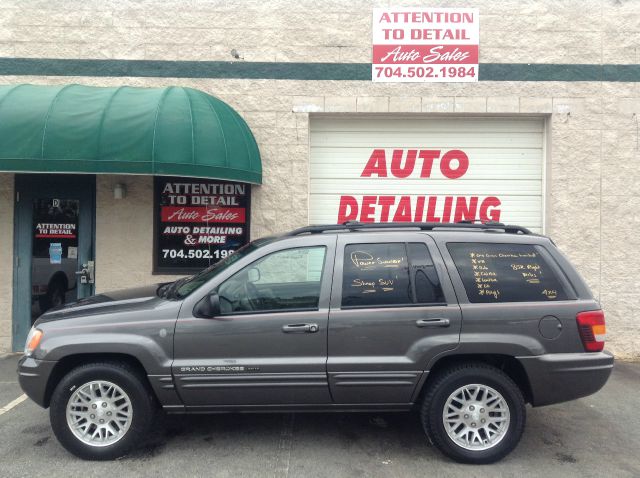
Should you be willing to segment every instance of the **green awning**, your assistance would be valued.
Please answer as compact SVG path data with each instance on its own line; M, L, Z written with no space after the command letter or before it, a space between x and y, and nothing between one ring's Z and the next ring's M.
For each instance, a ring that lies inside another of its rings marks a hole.
M22 85L0 86L0 171L27 172L102 173L168 175L223 179L260 184L262 179L260 154L254 137L246 123L236 111L219 99L198 90L183 87L149 88L127 87L107 88L76 85L56 86Z

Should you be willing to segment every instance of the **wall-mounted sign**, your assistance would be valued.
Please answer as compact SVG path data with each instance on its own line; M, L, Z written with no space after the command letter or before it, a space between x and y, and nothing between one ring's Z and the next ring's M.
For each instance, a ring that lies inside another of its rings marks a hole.
M170 177L156 177L154 199L155 221L154 242L154 273L179 274L196 272L223 259L249 241L249 224L250 184L213 180Z
M479 36L479 10L474 8L374 8L373 13L373 42L372 81L377 82L472 82L478 80Z
M542 233L544 205L543 183L544 147L544 121L534 118L490 118L486 117L410 118L384 117L354 118L320 117L311 119L311 129L309 223L314 224L341 223L346 221L375 222L424 222L497 221L518 224Z

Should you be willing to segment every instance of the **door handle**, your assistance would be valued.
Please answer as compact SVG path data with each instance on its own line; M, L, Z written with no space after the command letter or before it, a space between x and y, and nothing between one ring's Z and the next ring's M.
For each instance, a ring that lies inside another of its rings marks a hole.
M82 265L82 269L80 271L76 271L74 274L80 278L82 284L92 284L96 281L94 280L95 274L95 261L89 261Z
M447 318L435 318L433 319L420 319L416 321L416 326L421 328L436 327L450 327L450 320Z
M314 333L318 332L319 328L317 324L313 323L303 323L299 324L294 324L284 325L281 330L285 333Z

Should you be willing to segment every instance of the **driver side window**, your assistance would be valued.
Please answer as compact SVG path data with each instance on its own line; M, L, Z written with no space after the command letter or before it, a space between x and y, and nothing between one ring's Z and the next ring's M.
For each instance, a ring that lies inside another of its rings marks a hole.
M321 246L282 250L268 255L247 266L232 276L219 286L218 292L222 314L261 312L287 310L312 310L318 307L326 248Z

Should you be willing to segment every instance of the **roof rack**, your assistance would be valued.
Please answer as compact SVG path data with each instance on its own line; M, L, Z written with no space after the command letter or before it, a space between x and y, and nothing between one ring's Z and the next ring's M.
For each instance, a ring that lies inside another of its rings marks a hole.
M508 225L498 222L476 223L469 221L464 221L456 223L414 222L363 223L356 221L348 221L342 224L324 225L312 225L293 230L284 236L295 236L305 234L316 234L331 231L357 231L371 229L409 229L428 230L441 229L486 230L502 230L506 233L517 234L533 234L530 230L524 227L515 225Z

